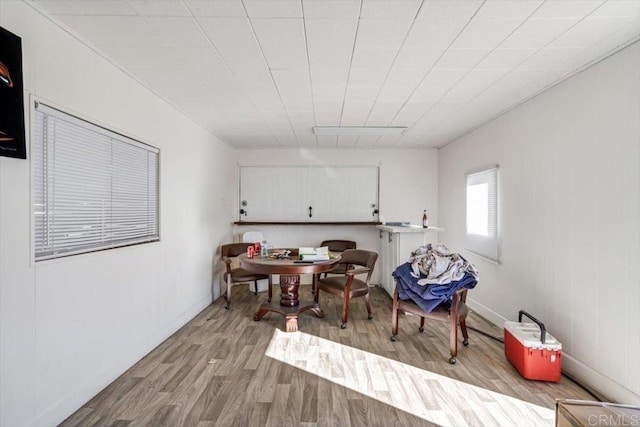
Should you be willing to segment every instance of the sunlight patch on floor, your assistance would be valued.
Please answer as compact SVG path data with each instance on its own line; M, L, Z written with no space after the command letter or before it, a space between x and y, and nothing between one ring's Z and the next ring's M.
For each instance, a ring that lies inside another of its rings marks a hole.
M517 425L538 426L554 426L554 411L550 409L440 375L374 354L301 332L288 333L276 329L265 354L269 357L300 369L426 420L444 426L513 426Z

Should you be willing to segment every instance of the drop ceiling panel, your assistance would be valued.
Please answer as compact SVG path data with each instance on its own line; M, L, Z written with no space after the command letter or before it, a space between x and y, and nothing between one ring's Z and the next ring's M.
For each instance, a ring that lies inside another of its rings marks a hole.
M263 0L243 0L242 3L244 4L247 14L251 18L302 18L302 9L300 1L284 0L275 0L267 2Z
M86 15L100 15L117 16L136 15L136 11L124 0L93 0L89 1L83 0L69 0L72 6L79 10Z
M260 45L270 68L275 69L283 69L308 68L308 63L303 23L302 19L297 19L287 18L285 19L252 19L251 23L254 29Z
M185 5L185 3L172 0L156 0L152 1L144 0L127 0L128 4L136 11L138 15L143 16L191 16L189 9Z
M329 1L307 0L302 0L305 18L340 18L355 19L359 17L361 4L359 1L349 0L333 0Z
M580 21L577 19L572 18L570 19L530 19L520 27L508 38L502 43L501 47L506 48L542 48L565 32Z
M435 19L430 19L416 20L408 34L403 47L411 49L422 49L447 48L452 43L465 27L469 21L465 19L455 18L445 18Z
M491 49L457 49L451 48L446 51L438 61L434 64L433 68L437 70L440 69L452 69L469 70L473 68L485 58L491 51Z
M391 1L387 0L366 0L368 1L363 1L360 16L362 18L382 18L386 19L401 18L407 18L414 19L422 2L418 0Z
M186 4L193 16L198 17L245 17L247 16L244 8L242 2L235 0L184 0Z
M498 45L504 40L517 28L524 22L524 19L496 19L475 19L471 21L460 35L451 45L452 48L493 48Z
M624 17L609 17L607 18L587 18L578 23L551 43L549 46L559 48L587 48L596 44L630 22L632 18Z
M162 17L157 16L153 17L145 17L144 20L155 33L163 44L167 46L178 47L209 47L209 42L194 18L190 17Z
M398 49L404 40L411 26L413 20L409 19L361 19L358 29L356 43L356 49Z
M66 0L35 0L35 3L49 13L55 15L83 15L84 13L70 2Z
M443 54L447 50L443 49L414 49L403 47L396 58L394 64L394 68L406 69L413 68L424 70L429 70Z
M545 2L542 0L488 0L482 4L482 6L475 15L473 19L478 19L482 20L489 19L514 19L523 20L530 16L530 15Z
M53 15L53 20L73 32L166 101L234 147L271 147L282 146L363 148L370 147L426 147L445 143L495 116L640 37L640 0L322 0L112 0L37 0L27 4ZM317 138L310 130L319 123L336 126L389 125L410 127L400 138Z

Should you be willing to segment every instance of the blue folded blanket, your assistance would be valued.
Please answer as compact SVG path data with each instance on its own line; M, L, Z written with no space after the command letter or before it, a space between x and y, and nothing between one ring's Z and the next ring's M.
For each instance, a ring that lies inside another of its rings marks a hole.
M411 263L405 263L400 266L392 273L396 281L396 285L398 288L399 299L404 300L412 300L426 312L430 312L439 305L443 303L449 303L453 294L459 289L463 288L472 289L477 285L477 281L474 276L469 273L465 273L462 279L458 281L454 281L444 284L435 284L423 286L417 284L417 281L425 277L425 275L415 279L412 275Z

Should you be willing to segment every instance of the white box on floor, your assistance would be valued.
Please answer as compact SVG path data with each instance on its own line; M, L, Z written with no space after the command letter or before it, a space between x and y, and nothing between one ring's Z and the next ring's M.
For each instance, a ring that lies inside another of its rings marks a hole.
M268 279L262 279L257 281L258 292L266 292L268 289ZM250 282L249 284L249 288L251 292L255 292L255 283L257 282Z

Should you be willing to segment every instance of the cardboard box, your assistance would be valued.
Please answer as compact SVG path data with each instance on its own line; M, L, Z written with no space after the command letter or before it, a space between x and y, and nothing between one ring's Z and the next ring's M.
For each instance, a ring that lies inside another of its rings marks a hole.
M544 345L541 340L541 330L539 326L533 323L525 323L506 321L504 327L504 336L505 356L524 378L534 380L556 382L560 381L561 373L562 345L550 334L546 333Z

